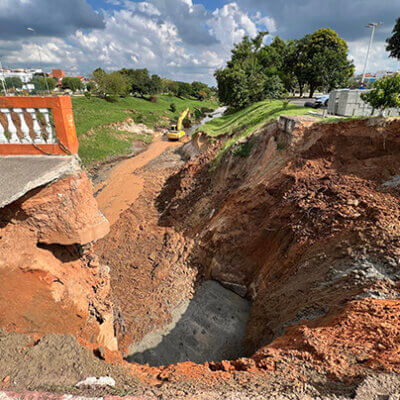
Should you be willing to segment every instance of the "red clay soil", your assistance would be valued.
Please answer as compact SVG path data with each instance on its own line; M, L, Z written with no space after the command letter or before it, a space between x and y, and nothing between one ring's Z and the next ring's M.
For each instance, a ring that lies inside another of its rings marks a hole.
M254 301L245 339L248 355L255 353L256 368L274 371L278 365L289 362L287 372L296 373L294 366L305 362L332 376L351 379L375 370L399 372L397 359L400 333L398 324L400 263L399 227L400 203L397 176L400 166L400 121L396 120L383 125L378 119L325 125L301 126L292 132L281 132L274 124L264 127L250 138L253 144L252 154L244 159L229 152L214 174L209 173L211 154L203 154L201 158L190 162L170 180L158 200L162 213L161 224L180 230L187 237L196 238L192 256L210 278L247 285L249 297Z
M63 178L55 183L34 190L10 205L0 209L0 327L8 331L22 332L38 338L49 333L69 333L86 342L116 350L116 341L114 336L111 305L106 299L110 288L108 271L98 263L89 243L107 234L110 225L99 212L93 194L91 184L85 173Z
M143 178L138 174L133 173L138 170L157 157L170 147L177 147L181 143L168 141L162 136L154 136L153 141L149 147L143 152L136 156L123 161L114 168L106 180L96 185L95 190L98 194L96 198L100 209L109 221L111 225L117 221L121 213L128 209L135 201L143 188Z
M172 321L171 313L179 304L192 296L197 270L187 259L190 253L191 241L186 240L172 229L163 227L158 224L159 214L155 201L167 178L182 162L179 155L174 154L173 147L146 167L131 171L133 183L140 179L144 184L133 205L121 214L120 218L112 225L109 235L95 244L95 251L101 263L110 266L112 292L110 298L114 306L115 324L120 350L126 355L130 347L141 340L147 334L165 326Z
M291 392L285 398L313 398L331 393L354 396L354 384L372 373L390 372L399 373L400 303L399 291L400 277L400 191L400 120L384 123L374 119L326 125L308 122L290 131L281 131L275 123L264 126L247 139L253 144L250 157L242 158L229 151L215 169L210 168L218 146L211 147L200 156L184 165L171 149L134 172L144 184L133 204L126 208L112 226L110 234L94 246L101 263L110 266L111 291L107 299L114 304L114 325L120 350L125 354L147 334L164 327L171 321L174 308L192 296L197 285L207 278L244 285L253 304L245 338L246 349L241 359L200 365L185 363L158 368L118 362L161 398L192 398L213 392L215 398L239 393L242 398L276 398L271 393ZM83 261L74 259L67 273L71 273ZM103 290L99 303L106 304ZM39 236L27 230L27 235Z

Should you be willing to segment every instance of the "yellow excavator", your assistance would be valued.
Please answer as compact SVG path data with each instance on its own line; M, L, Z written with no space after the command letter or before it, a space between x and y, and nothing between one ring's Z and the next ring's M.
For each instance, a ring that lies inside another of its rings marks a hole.
M177 125L172 125L170 129L167 134L168 139L171 140L180 140L181 138L185 136L185 132L182 128L182 123L185 118L189 113L190 109L188 107L180 116Z

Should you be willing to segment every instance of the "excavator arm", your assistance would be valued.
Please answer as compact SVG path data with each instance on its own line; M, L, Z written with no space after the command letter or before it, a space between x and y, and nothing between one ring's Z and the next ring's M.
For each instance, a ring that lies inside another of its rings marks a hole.
M182 125L185 118L188 114L190 110L188 107L180 116L178 122L177 126L172 126L171 129L167 134L168 139L171 140L178 140L183 137L185 136L185 132L182 128Z
M183 121L189 112L189 108L187 108L181 115L178 121L177 130L180 131L182 130L182 125Z

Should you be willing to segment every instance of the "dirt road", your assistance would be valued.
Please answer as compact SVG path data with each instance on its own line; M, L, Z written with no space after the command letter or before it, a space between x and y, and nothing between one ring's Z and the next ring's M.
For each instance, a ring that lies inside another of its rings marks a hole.
M164 137L157 133L152 143L147 150L137 156L119 163L112 171L109 175L106 180L96 185L95 192L98 193L97 200L99 207L109 221L111 225L115 223L122 212L128 209L134 202L143 189L143 178L134 172L141 168L164 152L167 148L181 146L182 142L170 142Z

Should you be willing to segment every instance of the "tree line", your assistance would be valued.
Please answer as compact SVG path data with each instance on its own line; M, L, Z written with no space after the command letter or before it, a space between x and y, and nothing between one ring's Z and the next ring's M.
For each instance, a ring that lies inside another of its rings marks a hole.
M281 98L290 93L299 92L301 97L307 87L311 98L316 90L330 91L336 88L347 86L348 80L354 75L354 65L348 58L348 45L333 29L321 29L298 40L283 40L277 36L267 45L263 44L268 32L261 32L254 38L244 37L242 41L234 46L231 58L226 67L215 72L215 76L218 86L218 95L221 102L235 109L243 108L255 102L270 98Z
M168 93L174 96L185 98L193 97L200 100L205 100L216 94L216 88L211 88L206 84L196 81L189 83L163 78L155 74L150 75L148 69L128 69L124 68L118 71L108 73L101 68L97 68L90 76L91 80L86 84L86 88L89 95L92 93L106 99L113 99L131 94L138 97L153 96L163 93ZM46 75L36 73L30 83L34 84L35 91L44 91L48 88L53 91L57 84L57 80ZM85 86L79 77L64 77L61 82L61 88L72 90L73 92L85 89ZM23 81L18 77L9 77L5 79L6 88L10 89L23 89Z
M175 96L183 98L194 97L200 100L207 99L216 93L216 89L197 81L191 83L176 81L161 77L155 74L150 75L149 71L146 68L142 69L128 69L124 68L118 71L107 73L102 68L98 68L92 73L91 78L93 82L89 89L96 94L105 99L113 99L131 94L138 97L153 96L163 93L168 93Z

